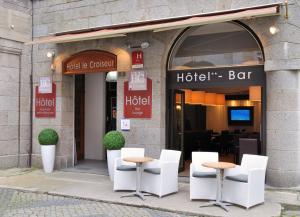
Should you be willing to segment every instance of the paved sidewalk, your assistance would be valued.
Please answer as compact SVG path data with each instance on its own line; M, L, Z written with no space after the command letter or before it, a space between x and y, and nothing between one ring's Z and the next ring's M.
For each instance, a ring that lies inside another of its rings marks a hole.
M124 217L188 217L188 216L175 213L167 212L145 208L141 208L94 201L83 199L68 198L61 196L55 196L46 194L42 194L30 192L24 192L17 190L0 188L0 216L11 217L39 217L43 216L52 217Z
M266 197L266 201L264 204L256 206L248 210L237 206L230 206L228 213L218 207L213 207L199 208L199 206L206 201L189 201L189 184L185 183L179 183L179 192L162 198L154 197L152 196L143 201L138 198L119 198L125 192L112 192L112 184L107 176L90 174L57 171L51 174L45 174L40 169L29 173L18 175L20 176L0 177L0 187L8 188L23 189L35 192L46 192L52 195L63 195L80 198L85 198L117 204L133 205L137 207L152 208L165 211L170 211L185 214L194 214L204 216L222 216L239 217L243 216L268 217L280 216L281 208L280 204L272 201L269 196Z

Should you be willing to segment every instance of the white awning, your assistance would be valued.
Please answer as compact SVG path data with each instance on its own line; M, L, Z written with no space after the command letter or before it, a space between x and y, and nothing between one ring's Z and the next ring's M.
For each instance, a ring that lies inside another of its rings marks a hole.
M127 36L125 34L138 32L149 31L157 32L202 25L229 21L255 18L259 17L279 15L280 11L280 4L271 4L271 5L233 10L212 13L206 14L195 15L188 17L183 17L168 19L125 24L110 26L86 29L68 32L58 33L54 34L54 35L37 38L30 42L26 43L28 45L34 44L51 43L64 43L96 39Z

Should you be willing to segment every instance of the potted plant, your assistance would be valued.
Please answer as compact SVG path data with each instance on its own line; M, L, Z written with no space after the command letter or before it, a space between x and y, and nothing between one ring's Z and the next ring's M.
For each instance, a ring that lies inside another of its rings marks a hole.
M109 174L111 181L113 181L114 173L114 162L117 157L120 157L120 150L123 146L124 148L125 140L125 139L121 132L117 131L111 131L107 133L106 133L103 139L103 144L104 146L107 150L107 161Z
M42 160L44 171L46 173L50 173L53 171L55 158L55 148L59 138L57 132L53 129L45 129L41 131L38 136L38 140L41 146L41 150Z

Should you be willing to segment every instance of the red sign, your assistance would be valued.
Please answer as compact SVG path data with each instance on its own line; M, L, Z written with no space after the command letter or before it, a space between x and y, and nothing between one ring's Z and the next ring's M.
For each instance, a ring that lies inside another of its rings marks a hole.
M133 51L132 54L132 68L143 68L143 52L141 51Z
M116 71L117 69L117 56L111 53L105 51L95 50L87 50L73 55L67 59L63 61L62 68L63 66L63 73L66 74L83 74L96 72L95 73L101 72Z
M53 82L52 87L52 93L39 93L38 88L38 86L36 86L35 93L36 94L35 101L35 117L39 118L43 118L47 117L51 118L55 118L56 114L56 86Z
M148 78L147 81L147 90L130 91L128 88L128 81L124 81L124 117L127 118L151 118L152 110L152 80Z

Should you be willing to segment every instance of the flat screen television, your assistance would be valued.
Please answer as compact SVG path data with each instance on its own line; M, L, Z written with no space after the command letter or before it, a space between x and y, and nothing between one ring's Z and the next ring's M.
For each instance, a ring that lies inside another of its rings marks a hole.
M244 126L252 126L254 117L253 116L254 107L252 106L241 106L237 107L228 107L228 125L232 125L237 126L239 125Z

